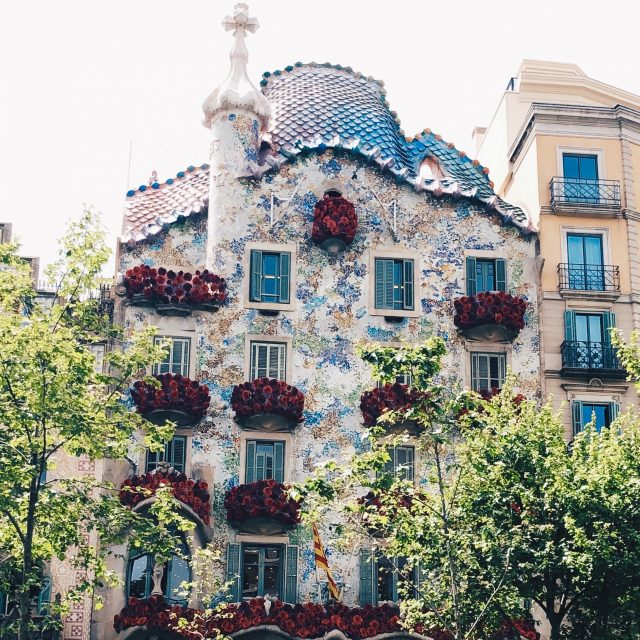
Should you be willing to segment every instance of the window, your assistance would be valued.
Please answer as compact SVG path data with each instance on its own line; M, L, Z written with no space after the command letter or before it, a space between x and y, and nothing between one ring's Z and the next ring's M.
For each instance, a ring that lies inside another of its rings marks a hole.
M563 160L564 194L565 199L569 201L595 204L599 203L598 172L597 155L587 155L568 153L563 153Z
M600 432L602 428L609 427L612 422L617 418L619 410L619 405L614 402L597 403L588 401L574 401L572 406L573 410L573 425L574 435L580 432L589 424L594 422L596 431Z
M395 446L388 449L390 461L385 464L384 472L391 474L395 477L405 480L414 481L415 453L414 447L410 446Z
M471 386L474 391L489 390L494 388L499 389L503 386L506 375L506 354L502 353L471 353Z
M190 345L190 338L183 338L171 337L168 353L164 361L155 365L153 369L153 374L156 375L167 373L179 374L188 377L189 371ZM168 337L156 337L154 340L155 344L159 345L166 341Z
M395 381L400 384L404 384L410 387L412 384L413 379L411 373L403 373L397 375ZM379 379L377 382L377 387L381 388L385 385Z
M475 295L478 293L488 291L506 291L506 260L498 258L486 258L466 257L466 267L467 295Z
M130 558L128 566L127 579L127 597L145 599L150 596L154 588L153 574L155 563L153 556L149 552ZM183 557L173 555L169 561L164 564L162 572L160 587L165 598L171 602L186 603L182 583L191 581L191 574L188 561ZM188 550L183 541L182 550L183 556L188 556Z
M375 258L375 309L404 310L414 310L414 261L410 259Z
M383 602L399 602L402 585L408 581L415 587L419 589L420 572L407 566L407 561L403 558L388 558L381 554L364 548L360 553L360 606L377 605Z
M252 342L250 344L250 379L254 380L261 377L274 378L281 380L286 380L286 365L287 347L286 343L266 342Z
M174 436L171 441L166 442L164 451L154 452L147 450L146 459L146 471L149 472L155 470L161 462L166 462L177 471L181 472L185 472L186 460L186 436Z
M291 604L296 604L298 599L297 588L298 546L245 544L229 543L227 549L226 581L231 583L230 595L231 601L237 602L244 598L262 597L268 595Z
M616 321L615 314L611 312L597 313L588 313L572 311L565 311L565 341L562 346L563 366L574 368L596 369L600 368L609 369L614 369L619 367L613 346L610 341L610 329L615 327Z
M0 224L0 244L2 244L6 242L8 240L5 240L5 225Z
M597 234L567 233L568 280L570 289L580 290L603 291L605 287L603 248L603 235Z
M270 442L258 440L249 440L246 444L246 459L245 482L250 483L267 479L273 479L281 484L284 480L284 442Z
M290 300L290 272L291 254L287 252L272 252L257 250L251 250L250 257L250 301L257 302L279 304L288 304Z

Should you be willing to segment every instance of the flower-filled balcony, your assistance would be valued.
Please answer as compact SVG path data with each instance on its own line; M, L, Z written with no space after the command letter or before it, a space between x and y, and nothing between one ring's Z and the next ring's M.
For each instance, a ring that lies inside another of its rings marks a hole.
M365 426L370 428L375 426L382 415L389 412L405 412L418 402L425 400L425 394L410 388L407 384L395 383L387 383L382 386L366 391L361 395L360 406L363 417L363 422ZM393 424L388 422L384 424L385 430L394 433L406 432L412 435L416 435L421 431L417 422L402 420Z
M169 421L173 422L179 427L194 426L203 418L210 404L210 394L207 386L180 374L166 373L154 376L161 385L156 387L142 380L136 381L130 391L138 413L142 414L147 420L161 425Z
M298 424L303 421L304 394L295 387L279 380L266 378L260 378L250 382L245 382L234 387L231 398L231 406L235 413L235 421L246 429L274 432L281 431L290 431Z
M526 299L503 292L487 292L461 297L454 300L455 313L454 322L460 334L471 340L486 340L509 341L514 339L524 327L524 317L527 307Z
M264 535L269 535L283 533L298 524L300 520L300 503L289 496L287 491L288 487L272 479L268 479L233 487L229 490L225 498L224 505L227 510L227 519L234 527L243 532Z
M214 638L220 634L233 636L240 631L243 635L255 628L261 637L268 637L268 630L283 633L292 638L321 638L333 631L340 631L340 636L352 640L374 638L383 634L396 634L414 638L427 637L437 640L452 640L452 633L436 628L425 629L419 624L413 633L407 633L401 624L400 612L397 606L386 604L378 606L350 607L338 602L323 604L309 602L292 605L281 601L256 598L225 606L213 615L206 615L204 611L167 603L161 596L152 596L146 600L130 599L127 605L114 619L114 627L117 633L129 628L137 627L170 632L185 638ZM501 628L488 636L491 640L506 640L514 637L513 630L526 640L539 640L540 636L532 622L521 620L513 620L502 624ZM183 619L190 623L182 628L178 627L178 619Z
M411 495L399 492L395 492L391 499L391 503L387 500L383 501L380 494L370 490L367 494L358 499L358 503L362 510L362 521L369 534L375 537L385 537L388 531L386 523L394 519L398 513L397 509L411 509L412 503L412 499Z
M196 270L193 274L189 272L169 270L163 267L157 268L142 264L125 271L124 284L126 295L133 305L154 306L158 313L166 315L185 316L190 315L193 310L201 310L216 311L226 301L226 283L224 279L206 270Z
M210 503L210 496L207 483L201 480L195 480L188 478L185 474L173 470L165 471L157 470L140 475L134 475L123 482L119 491L118 496L122 505L134 508L155 495L158 490L163 487L170 487L174 498L189 507L193 512L204 524L209 525L211 508Z
M314 210L314 220L311 239L331 256L336 256L354 241L358 225L358 220L354 205L340 195L325 194L323 198L316 203Z

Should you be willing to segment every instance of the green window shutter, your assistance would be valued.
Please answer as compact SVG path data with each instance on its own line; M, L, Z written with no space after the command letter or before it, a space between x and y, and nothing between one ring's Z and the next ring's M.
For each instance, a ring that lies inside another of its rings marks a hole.
M414 260L403 260L404 286L404 309L414 310Z
M498 357L499 381L499 388L502 388L506 379L506 354L499 354Z
M476 295L477 291L476 280L476 259L472 257L466 257L466 287L468 296Z
M250 256L250 300L260 302L262 298L262 251L252 250Z
M255 472L255 481L266 480L266 462L267 457L263 448L261 452L258 448L256 453Z
M604 342L607 344L611 344L611 334L610 330L616 326L616 313L608 311L603 314L603 324Z
M182 436L175 436L172 440L171 457L168 461L177 471L184 472L186 464L186 437Z
M387 452L390 458L389 462L386 462L383 469L383 473L393 475L395 470L396 460L396 447L388 447Z
M247 441L246 448L246 460L245 479L245 483L248 484L252 483L256 481L256 441Z
M51 581L49 577L44 577L38 596L38 600L37 611L39 615L43 615L47 613L48 606L51 600Z
M618 418L620 409L620 404L615 402L611 402L609 405L610 420L611 424L613 422Z
M279 302L287 305L290 301L290 254L285 252L280 254L280 259Z
M495 259L496 279L496 290L502 292L506 292L506 261L503 259Z
M394 260L390 259L376 258L375 261L375 308L380 309L394 309Z
M298 599L298 571L297 567L298 563L298 546L287 546L286 555L285 591L285 602L292 604L296 604Z
M360 590L360 605L364 606L368 604L375 604L374 583L375 560L372 551L368 549L362 549L360 552L360 570L359 574Z
M274 479L280 483L284 482L284 442L274 442Z
M574 401L572 406L573 420L573 430L574 436L578 434L582 429L582 423L583 403L580 401Z
M565 311L565 341L575 341L576 337L575 330L575 311Z
M226 581L225 582L230 583L229 592L229 597L231 602L239 602L241 598L240 583L240 556L241 548L240 544L233 543L229 543L227 547Z
M385 302L384 264L384 260L375 258L375 308L384 308Z

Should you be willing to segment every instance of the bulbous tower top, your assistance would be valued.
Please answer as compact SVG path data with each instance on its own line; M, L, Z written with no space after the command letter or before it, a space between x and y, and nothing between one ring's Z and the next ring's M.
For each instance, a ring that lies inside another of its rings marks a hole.
M214 117L217 113L231 111L240 109L249 111L259 117L264 128L266 128L271 114L271 108L269 103L262 93L252 84L247 74L248 51L246 47L245 40L247 33L255 33L259 27L258 19L249 16L249 9L246 3L237 3L234 8L234 15L226 17L222 23L226 31L233 31L235 42L230 55L230 71L224 82L209 95L203 104L204 117L203 126L210 128Z

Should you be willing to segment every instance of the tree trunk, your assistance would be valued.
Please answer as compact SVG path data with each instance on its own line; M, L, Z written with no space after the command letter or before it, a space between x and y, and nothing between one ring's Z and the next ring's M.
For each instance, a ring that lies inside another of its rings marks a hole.
M547 616L551 627L550 640L560 640L561 636L561 631L563 619L563 616L557 615Z
M31 617L30 604L30 583L33 576L33 543L35 516L35 509L38 498L38 478L34 477L31 481L28 511L27 510L26 529L23 544L23 563L21 589L19 596L19 615L20 613L18 640L29 640L29 626ZM37 466L37 459L32 459L32 463L35 469Z

